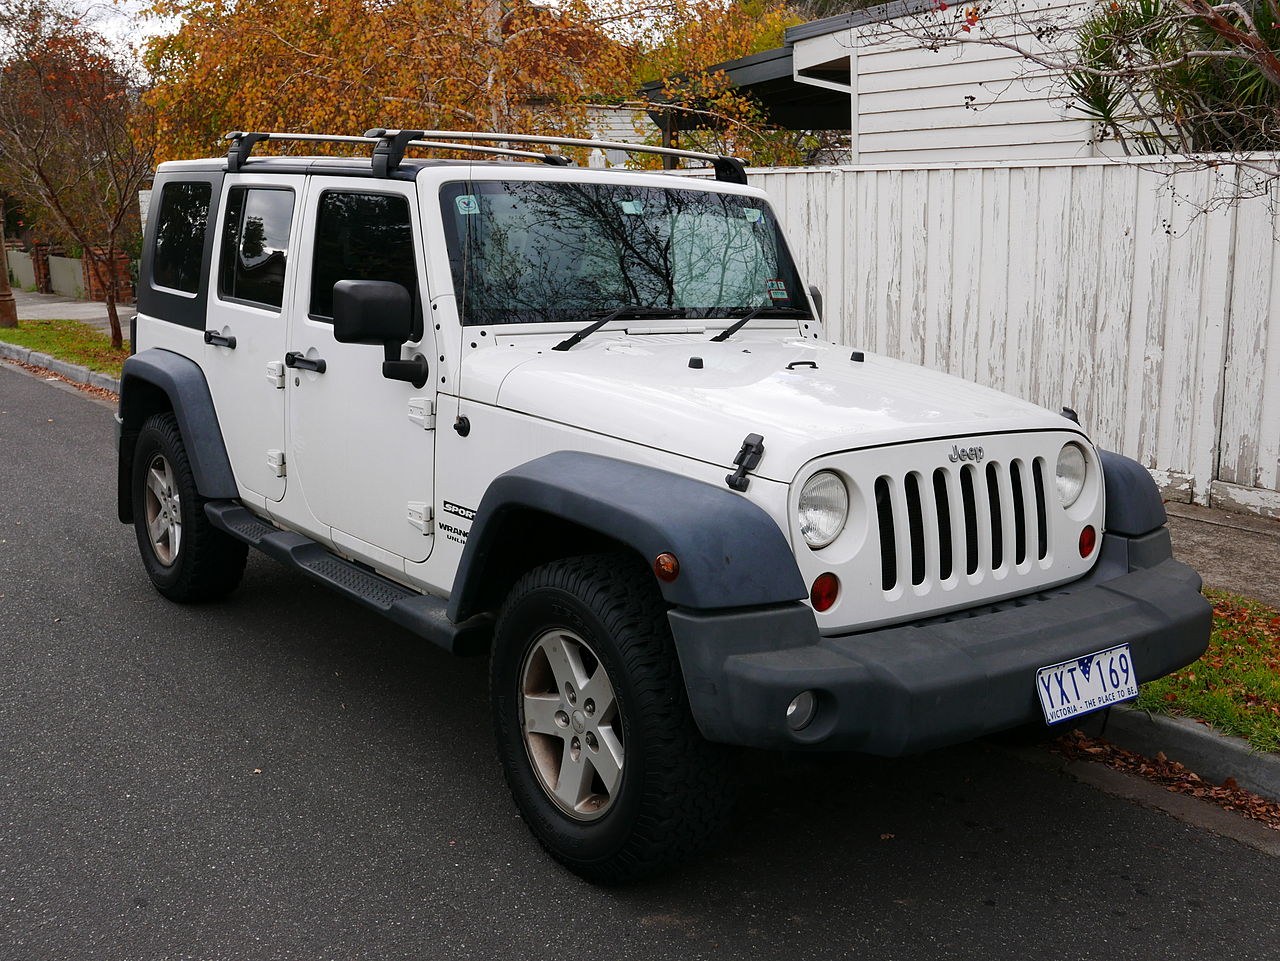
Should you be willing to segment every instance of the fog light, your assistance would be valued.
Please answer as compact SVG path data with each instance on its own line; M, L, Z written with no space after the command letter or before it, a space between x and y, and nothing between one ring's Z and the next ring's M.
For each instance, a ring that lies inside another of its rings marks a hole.
M813 691L803 691L792 700L786 710L786 718L788 726L794 731L800 731L809 725L813 719L817 709L817 699Z
M1090 556L1095 549L1097 537L1095 528L1091 525L1087 525L1082 529L1079 540L1079 549L1081 558L1086 558Z

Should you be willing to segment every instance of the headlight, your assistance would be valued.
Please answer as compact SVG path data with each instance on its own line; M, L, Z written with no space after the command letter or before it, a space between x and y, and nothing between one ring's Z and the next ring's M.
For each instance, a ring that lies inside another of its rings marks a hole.
M1087 462L1083 449L1077 443L1067 443L1062 449L1058 457L1056 469L1056 487L1059 498L1064 508L1070 508L1079 497L1084 487L1087 471Z
M828 545L838 536L845 524L848 515L849 499L847 490L840 477L829 471L821 471L808 479L802 488L798 506L798 516L800 531L807 545L812 549L819 549Z

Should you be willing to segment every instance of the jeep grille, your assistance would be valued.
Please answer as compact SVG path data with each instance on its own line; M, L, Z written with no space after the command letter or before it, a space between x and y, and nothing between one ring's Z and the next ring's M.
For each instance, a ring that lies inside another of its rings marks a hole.
M930 475L912 471L897 481L884 474L877 478L874 486L883 591L892 591L900 581L920 587L928 579L947 582L957 570L973 576L981 567L989 572L1002 567L1007 557L1016 565L1024 565L1030 552L1039 561L1047 556L1049 547L1045 495L1046 459L1037 456L1029 461L1015 457L1006 464L992 460L983 465L965 464L935 468Z
M1067 429L981 435L981 459L952 459L957 449L976 442L970 438L932 440L836 453L810 462L791 485L790 506L794 526L799 492L808 476L829 469L843 477L850 495L850 514L845 530L828 547L811 551L793 526L792 535L797 562L808 585L826 570L837 575L843 587L835 606L818 614L820 631L834 634L929 617L1036 592L1076 579L1094 567L1097 551L1082 559L1077 548L1082 527L1088 523L1100 531L1104 506L1099 468L1091 447L1086 447L1092 479L1076 505L1063 509L1054 492L1054 465L1064 442L1081 440L1080 434Z

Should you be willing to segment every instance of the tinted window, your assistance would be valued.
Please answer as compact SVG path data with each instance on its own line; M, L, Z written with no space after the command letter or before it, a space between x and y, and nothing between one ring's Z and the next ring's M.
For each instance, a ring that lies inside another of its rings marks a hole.
M316 231L316 243L311 285L310 313L316 317L332 318L332 285L341 280L380 280L398 283L406 287L417 302L417 277L408 202L403 196L326 192L321 196Z
M221 297L277 308L282 306L287 253L293 206L293 193L287 190L234 187L229 193L225 219L219 285Z
M155 238L152 275L152 284L192 293L198 292L205 233L211 197L211 185L207 183L168 183L163 188Z
M762 305L808 311L808 301L772 213L761 200L718 192L624 185L514 181L445 184L441 195L455 289L465 324L516 323L581 319L626 305L674 310L682 317L725 317Z

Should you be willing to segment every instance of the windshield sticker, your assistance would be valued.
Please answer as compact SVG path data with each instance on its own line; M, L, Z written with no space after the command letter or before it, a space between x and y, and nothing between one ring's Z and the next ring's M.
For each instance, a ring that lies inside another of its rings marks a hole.
M640 215L643 211L643 202L638 200L618 200L617 202L623 214L630 215Z
M742 210L743 215L747 222L752 223L759 223L763 222L764 218L762 209L745 207Z
M765 281L765 286L769 297L773 300L786 300L790 299L789 294L787 290L785 281L778 279L773 279Z
M475 195L462 195L456 198L456 207L459 214L464 215L474 215L479 213L479 204Z

